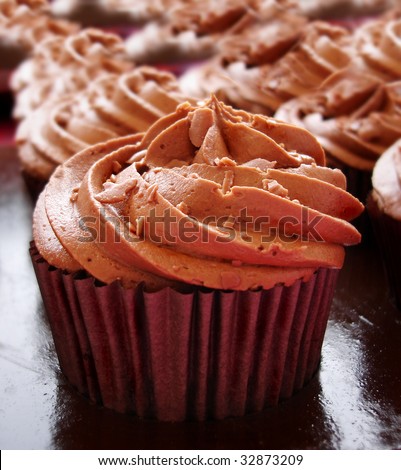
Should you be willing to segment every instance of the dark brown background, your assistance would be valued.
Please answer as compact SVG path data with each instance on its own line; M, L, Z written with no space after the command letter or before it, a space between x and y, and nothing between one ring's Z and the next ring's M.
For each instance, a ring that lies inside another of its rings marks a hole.
M42 304L28 255L28 246L31 236L31 220L32 206L19 173L14 151L7 141L10 136L9 125L4 119L0 124L0 426L0 448L5 449L384 449L401 449L401 315L389 301L386 280L377 248L368 235L362 245L348 250L345 266L341 274L324 343L321 369L309 385L290 400L273 409L239 419L230 419L219 422L169 424L140 420L132 416L120 415L90 404L67 384L59 370ZM3 102L2 112L5 116L8 104Z

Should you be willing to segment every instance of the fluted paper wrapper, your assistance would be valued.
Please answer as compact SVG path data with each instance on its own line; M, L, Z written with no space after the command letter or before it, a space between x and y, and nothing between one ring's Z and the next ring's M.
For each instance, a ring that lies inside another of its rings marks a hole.
M401 253L400 249L401 231L401 222L389 216L380 210L374 198L370 195L368 199L367 207L370 219L371 219L374 231L382 257L384 264L390 289L392 299L400 311L401 309Z
M141 417L169 421L219 419L259 411L291 396L311 379L319 365L322 345L338 270L319 269L308 282L298 281L290 287L277 286L268 290L242 292L213 290L195 287L185 294L168 287L156 292L146 292L143 286L125 290L118 282L108 285L99 284L93 277L68 274L49 265L32 246L30 251L50 324L61 368L71 383L82 393L97 403L120 412L131 412Z

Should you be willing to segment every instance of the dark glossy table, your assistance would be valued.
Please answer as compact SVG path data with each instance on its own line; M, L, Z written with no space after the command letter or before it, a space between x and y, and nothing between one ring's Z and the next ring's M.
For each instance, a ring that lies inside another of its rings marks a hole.
M60 373L45 315L28 254L28 246L31 236L31 220L32 206L19 173L13 150L4 138L0 151L0 449L388 449L401 448L401 314L389 302L386 282L377 248L369 238L362 245L348 250L345 266L341 274L324 343L321 369L308 386L291 399L274 408L258 414L216 422L171 424L146 421L105 410L89 403L71 388Z

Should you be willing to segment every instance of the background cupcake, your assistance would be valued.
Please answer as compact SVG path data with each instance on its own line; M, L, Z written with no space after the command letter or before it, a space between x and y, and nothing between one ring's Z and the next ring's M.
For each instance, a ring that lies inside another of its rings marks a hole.
M93 28L88 28L64 38L52 38L39 44L31 58L20 65L13 75L11 84L15 97L14 118L20 120L28 116L30 112L47 101L76 92L87 87L90 82L101 75L112 73L120 73L132 69L133 65L126 56L122 40L117 35L106 33L101 30Z
M23 37L19 37L15 32L19 31L21 35L22 28L25 27L24 34L29 34L27 25L32 23L33 19L41 16L45 9L46 1L28 1L6 0L0 3L0 50L1 68L12 68L26 57L28 50L33 46L28 41L28 45Z
M52 108L52 104L62 101L67 101L81 91L87 88L95 79L112 74L120 74L133 68L133 64L129 61L125 53L122 39L115 35L107 33L95 28L88 28L66 37L57 37L46 40L38 44L31 58L23 62L12 75L11 84L15 97L13 116L17 121L23 121L16 137L20 145L26 141L33 113L36 109L40 109L38 116L41 127L34 126L38 132L36 139L41 142L41 148L48 146L44 153L55 152L50 160L27 157L27 152L23 152L22 167L23 175L30 193L35 198L54 167L54 161L60 163L60 154L63 154L63 149L56 150L45 142L51 140L50 134L43 140L44 133L48 132L54 122L50 119L51 123L43 122L43 116ZM74 142L72 154L79 149L79 142ZM65 146L69 138L65 137L58 142Z
M225 31L236 24L248 11L247 5L243 2L227 0L217 4L210 2L201 5L194 1L173 6L167 17L161 22L153 22L146 25L144 29L128 38L126 44L128 53L132 60L138 63L162 63L186 60L199 60L213 55L216 51L216 43Z
M210 0L201 4L193 0L185 2L173 2L166 14L161 20L149 23L140 31L127 38L126 43L128 53L132 60L138 63L156 63L163 64L180 63L185 67L189 63L209 58L219 52L220 44L227 36L236 35L247 29L255 26L255 22L269 21L270 16L291 7L291 2L277 0L265 2L261 0L254 0L246 2L235 0L214 1ZM179 73L183 70L177 66L175 70Z
M38 0L3 0L0 4L0 92L8 94L10 90L9 85L10 75L14 68L31 54L36 44L51 37L62 36L66 36L78 30L78 25L65 21L52 19L48 14L47 2Z
M344 260L344 245L359 243L360 235L348 221L359 214L363 206L344 190L345 179L339 171L325 168L322 148L307 131L269 119L234 110L213 99L201 106L181 105L176 112L157 121L145 134L117 139L87 149L57 169L39 200L35 211L33 259L62 367L70 381L91 399L117 410L165 420L220 418L258 411L292 395L312 377L317 367L337 272ZM314 230L313 216L319 227Z
M401 27L401 11L396 9L374 21L370 21L354 32L354 47L358 60L358 66L369 73L379 77L386 81L396 80L401 78L401 68L399 63L401 55L401 41L400 37Z

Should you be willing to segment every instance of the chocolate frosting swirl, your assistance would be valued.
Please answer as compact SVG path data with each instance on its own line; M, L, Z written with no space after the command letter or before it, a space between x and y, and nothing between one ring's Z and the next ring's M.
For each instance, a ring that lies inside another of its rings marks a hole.
M162 62L185 59L193 60L204 59L212 56L220 50L221 44L227 37L234 36L249 28L254 29L256 24L270 21L271 17L284 12L289 9L293 11L293 2L286 0L253 0L246 2L238 0L209 0L201 3L193 0L173 4L170 8L166 8L167 12L163 21L149 23L141 32L135 33L127 39L127 50L131 58L137 63Z
M212 92L228 103L236 107L250 111L271 114L284 102L301 95L320 86L323 81L334 72L343 68L349 63L351 35L344 29L321 21L306 25L303 19L286 14L271 19L269 23L261 25L259 29L250 29L241 35L235 36L223 43L223 52L212 62L202 66L195 72L190 71L180 79L185 91L195 93L199 96Z
M57 166L79 151L90 145L120 136L147 130L151 124L161 117L174 111L185 98L180 92L177 80L172 74L147 66L137 68L122 75L108 74L92 83L88 90L82 92L76 96L68 96L58 101L53 100L37 109L18 126L16 139L19 149L19 154L23 168L29 173L46 180Z
M296 46L285 55L271 67L262 66L256 85L269 100L271 109L276 111L282 103L319 87L327 77L348 65L351 58L351 35L343 28L334 26L324 22L316 22L308 25Z
M47 14L47 2L41 1L27 1L5 0L0 3L0 36L1 40L10 46L19 47L27 53L32 51L37 44L42 41L55 36L60 36L64 37L78 31L78 26L70 22L52 19Z
M315 134L327 152L336 159L354 168L367 171L371 171L380 155L401 136L401 81L386 83L374 76L360 70L351 68L332 75L318 91L287 102L276 112L276 117L304 127Z
M348 221L359 214L364 207L345 190L345 179L341 172L324 167L324 154L318 142L306 131L270 118L235 110L212 98L207 103L195 107L186 103L178 107L176 112L159 120L143 135L139 134L92 147L72 158L55 172L38 202L34 218L34 237L39 250L47 261L63 269L84 269L101 281L108 283L119 280L128 287L143 280L150 289L163 285L192 284L215 288L243 290L260 287L269 288L279 283L290 284L298 279L307 279L320 266L337 268L342 265L345 245L359 243L360 235Z
M46 0L3 0L0 5L0 23L5 23L16 16L23 15L29 12L43 12L47 10L48 5Z
M14 117L21 119L25 117L33 110L47 101L85 88L96 78L102 75L113 73L121 73L129 70L134 66L126 57L123 42L117 35L106 33L100 30L92 28L88 28L65 38L57 37L40 43L35 50L32 58L21 65L14 74L11 82L12 88L16 95L16 102L14 110Z
M360 56L362 63L362 67L366 68L370 74L374 74L387 81L401 79L401 20L399 12L398 17L388 19L385 18L374 21L363 26L356 31L354 37L356 53Z

